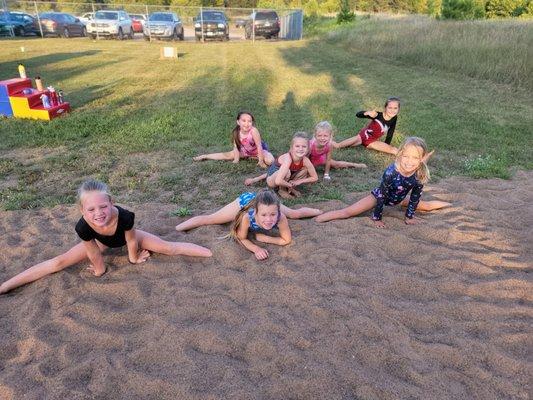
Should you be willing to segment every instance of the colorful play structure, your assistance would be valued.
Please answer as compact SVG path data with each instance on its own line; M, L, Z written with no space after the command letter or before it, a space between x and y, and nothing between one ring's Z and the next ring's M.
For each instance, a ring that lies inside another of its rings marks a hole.
M31 79L27 78L16 78L7 80L0 81L0 116L49 120L62 115L70 111L70 106L68 102L61 103L47 108L43 106L42 95L44 94L50 97L50 92L46 89L40 91L33 88Z

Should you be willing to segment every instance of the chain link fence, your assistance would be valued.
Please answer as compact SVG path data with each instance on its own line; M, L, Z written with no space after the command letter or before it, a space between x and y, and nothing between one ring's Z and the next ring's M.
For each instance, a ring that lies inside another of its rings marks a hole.
M90 36L95 38L112 37L154 40L160 36L151 28L155 13L175 13L181 23L183 30L168 38L191 40L205 40L218 38L224 40L252 40L274 39L297 40L302 39L303 29L303 11L299 9L269 9L229 8L127 4L78 3L10 0L0 0L0 34L7 36ZM128 14L125 18L132 18L131 26L124 29L119 36L118 30L114 35L102 30L100 25L107 25L94 20L95 15L102 16L104 11L120 11ZM218 20L213 24L215 30L226 30L224 34L213 33L211 16L222 13L226 21ZM60 17L56 24L49 24L50 13L67 13L69 17ZM131 27L131 36L128 32ZM146 29L147 24L151 29Z

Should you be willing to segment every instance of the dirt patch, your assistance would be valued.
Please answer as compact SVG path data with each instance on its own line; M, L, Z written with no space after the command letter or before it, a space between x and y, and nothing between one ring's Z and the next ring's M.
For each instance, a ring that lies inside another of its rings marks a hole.
M233 241L220 239L229 227L202 227L186 235L172 230L180 218L169 216L175 205L156 203L129 205L137 215L138 226L170 240L190 241L210 247L215 256L208 260L155 256L144 266L131 266L121 251L106 256L109 272L98 280L88 275L81 264L0 297L0 399L122 398L165 399L528 399L531 379L532 296L533 172L518 172L513 180L472 180L457 178L443 180L423 196L451 201L454 207L424 215L425 225L405 226L401 209L387 209L384 216L388 230L377 230L366 216L321 225L311 220L291 221L294 243L284 248L269 246L270 258L262 263ZM47 210L0 212L0 281L36 262L55 255L77 242L73 228L79 214L75 206L58 206ZM343 204L333 201L319 205L326 210Z

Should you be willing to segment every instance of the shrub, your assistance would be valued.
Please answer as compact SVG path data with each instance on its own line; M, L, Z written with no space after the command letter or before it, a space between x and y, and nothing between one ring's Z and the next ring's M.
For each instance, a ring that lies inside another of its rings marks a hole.
M522 0L489 0L486 4L486 12L487 18L509 17L514 16L518 16L524 13L526 6L525 2Z
M443 0L442 5L442 11L441 16L445 19L468 20L484 18L485 14L484 6L475 0Z
M354 12L351 11L350 4L349 0L340 0L340 10L338 14L337 15L337 23L341 24L342 23L351 22L355 20L355 16Z

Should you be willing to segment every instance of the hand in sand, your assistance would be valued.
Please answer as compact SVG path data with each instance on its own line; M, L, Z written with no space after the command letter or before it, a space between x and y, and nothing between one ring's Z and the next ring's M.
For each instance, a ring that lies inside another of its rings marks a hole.
M255 252L254 250L255 257L259 260L263 260L267 258L268 258L268 252L267 250L262 248L258 248Z
M424 222L422 219L415 217L411 218L405 218L404 222L408 225L414 225L424 223Z
M380 228L381 229L386 228L386 226L383 222L382 220L373 220L374 224L376 228Z

